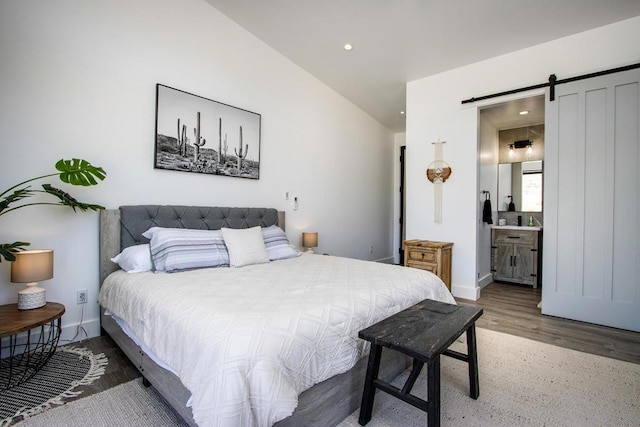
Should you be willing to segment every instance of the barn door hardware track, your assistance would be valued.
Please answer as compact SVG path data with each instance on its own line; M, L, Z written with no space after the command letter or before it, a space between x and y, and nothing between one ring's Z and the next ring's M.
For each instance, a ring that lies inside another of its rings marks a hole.
M558 85L572 82L590 78L598 77L606 75L630 70L640 68L640 63L638 63L629 65L592 73L582 75L558 80L555 74L551 74L548 79L548 82L520 88L482 96L474 97L461 101L462 104L466 104L503 96L527 91L537 89L548 87L550 88L549 95L551 101L555 101L555 87Z

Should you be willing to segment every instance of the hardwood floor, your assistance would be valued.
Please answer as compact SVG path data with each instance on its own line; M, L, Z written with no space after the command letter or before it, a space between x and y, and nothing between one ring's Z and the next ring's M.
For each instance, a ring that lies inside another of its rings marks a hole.
M480 299L476 301L457 299L459 304L483 307L484 312L476 324L479 328L485 328L563 347L640 364L640 333L627 331L543 315L537 306L541 299L541 290L529 287L495 282L484 288ZM110 337L105 335L72 344L77 347L87 347L95 353L104 353L109 359L109 363L103 376L91 385L82 387L83 392L78 398L85 397L139 377L139 373Z
M105 373L99 378L89 385L79 387L76 391L81 391L80 395L74 398L64 399L68 402L88 396L130 381L141 376L139 372L122 351L108 335L103 335L70 344L71 346L81 348L86 348L90 350L95 354L103 353L109 360L108 364L105 369Z
M490 284L482 290L480 299L476 301L456 299L459 304L479 306L484 310L483 316L476 322L477 326L575 350L640 364L640 333L628 331L550 316L543 315L537 306L541 299L541 288L534 289L529 286L495 282Z

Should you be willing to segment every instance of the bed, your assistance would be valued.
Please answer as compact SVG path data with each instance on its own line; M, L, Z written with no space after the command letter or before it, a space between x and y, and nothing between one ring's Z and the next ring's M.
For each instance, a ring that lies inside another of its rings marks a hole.
M359 330L426 298L454 303L453 298L440 279L426 271L345 258L306 254L238 267L192 268L173 273L143 271L133 274L125 273L111 259L127 248L137 249L149 242L149 229L238 230L285 228L285 214L274 209L140 205L101 211L100 242L101 326L127 355L145 378L190 425L272 425L285 426L336 425L360 405L368 345L356 337ZM389 352L382 364L381 377L393 376L407 367L407 359Z

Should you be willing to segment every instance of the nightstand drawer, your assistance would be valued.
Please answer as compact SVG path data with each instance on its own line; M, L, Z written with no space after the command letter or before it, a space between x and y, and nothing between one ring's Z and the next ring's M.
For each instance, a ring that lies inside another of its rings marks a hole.
M404 265L406 266L429 271L437 275L445 284L450 291L451 289L451 275L452 249L453 243L422 240L403 240L404 252Z
M427 262L436 263L437 261L437 255L435 250L416 249L410 248L408 251L408 262L415 261L423 261Z
M435 274L437 274L438 264L418 261L412 260L408 260L407 264L405 264L409 267L425 270L429 271Z

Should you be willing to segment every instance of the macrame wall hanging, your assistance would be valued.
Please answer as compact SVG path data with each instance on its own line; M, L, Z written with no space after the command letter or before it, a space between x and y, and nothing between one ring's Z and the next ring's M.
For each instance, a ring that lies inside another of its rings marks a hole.
M434 223L442 223L442 185L450 176L452 171L451 168L447 162L443 160L443 145L447 141L440 141L438 142L433 142L434 148L434 160L428 167L426 171L426 176L434 185Z

